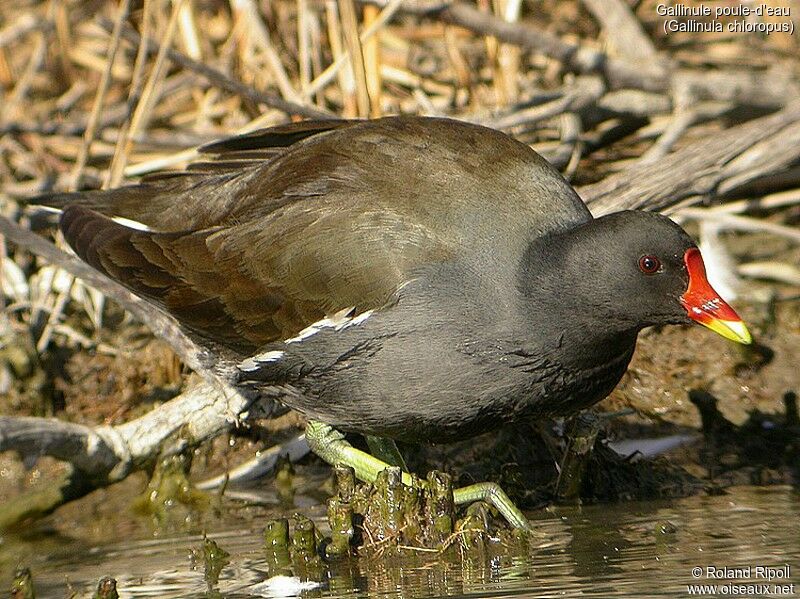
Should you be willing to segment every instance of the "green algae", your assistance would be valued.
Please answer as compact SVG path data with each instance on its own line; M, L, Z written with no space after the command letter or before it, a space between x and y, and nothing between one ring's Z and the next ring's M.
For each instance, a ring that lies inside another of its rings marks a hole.
M10 591L12 599L35 599L35 592L32 575L30 569L26 568L20 568L15 572Z

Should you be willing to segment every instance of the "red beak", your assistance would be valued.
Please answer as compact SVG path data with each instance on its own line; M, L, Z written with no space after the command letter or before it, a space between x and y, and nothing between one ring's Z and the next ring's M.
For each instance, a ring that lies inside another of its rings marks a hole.
M711 286L707 279L704 263L699 248L689 248L684 255L684 260L689 276L689 283L686 291L680 299L690 318L728 339L744 344L752 344L752 338L744 323L734 310L727 304Z

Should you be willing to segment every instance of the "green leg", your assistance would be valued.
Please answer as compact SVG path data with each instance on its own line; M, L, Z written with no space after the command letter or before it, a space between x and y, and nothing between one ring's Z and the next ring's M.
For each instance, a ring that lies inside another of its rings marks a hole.
M344 435L326 424L315 421L308 421L306 428L306 439L312 451L331 465L345 465L353 468L358 479L370 483L374 482L381 471L387 468L389 464L353 447L344 439ZM529 522L500 487L495 483L478 483L454 490L454 502L458 505L479 501L484 501L495 507L513 527L526 530L532 530ZM412 476L404 471L401 476L403 484L412 486Z
M508 522L515 528L531 531L532 527L526 518L497 483L483 482L455 489L453 493L455 505L461 505L479 501L483 501L495 507Z
M367 453L353 447L345 439L343 434L326 424L316 421L307 421L305 436L311 450L329 464L334 465L345 465L353 468L358 479L370 483L375 482L379 473L388 467L389 465ZM407 472L403 472L402 477L403 484L412 486L412 478Z
M389 465L401 468L404 471L408 471L407 465L394 440L393 439L369 435L364 435L371 454L377 458L385 462Z

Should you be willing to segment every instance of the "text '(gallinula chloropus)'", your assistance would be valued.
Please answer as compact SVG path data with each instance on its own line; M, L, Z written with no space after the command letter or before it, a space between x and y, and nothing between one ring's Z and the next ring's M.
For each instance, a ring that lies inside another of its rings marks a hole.
M650 325L697 322L736 342L752 341L744 323L708 284L700 252L690 237L667 217L629 210L595 219L568 183L532 149L495 130L442 118L394 117L371 121L304 122L262 130L209 145L203 150L216 156L186 172L155 177L117 190L52 195L43 202L64 208L60 223L67 241L86 262L172 314L189 333L212 344L221 360L238 360L241 383L280 399L309 417L308 439L313 449L328 462L351 464L360 478L372 481L387 464L348 445L338 430L382 438L437 442L474 435L514 420L566 415L596 403L612 390L628 367L639 331ZM527 521L496 486L477 485L456 491L456 502L492 498L512 524L526 528ZM130 228L111 217L126 217L147 227Z

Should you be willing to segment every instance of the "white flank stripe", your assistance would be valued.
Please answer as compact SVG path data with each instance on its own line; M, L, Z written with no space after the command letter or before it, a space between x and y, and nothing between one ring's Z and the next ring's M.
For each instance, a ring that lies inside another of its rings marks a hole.
M239 364L238 367L241 371L250 372L255 371L259 369L260 365L271 362L275 362L279 360L285 355L285 351L276 350L272 350L246 359Z
M325 329L333 329L336 331L340 331L354 325L359 325L366 321L372 314L374 310L369 310L355 317L352 317L355 308L351 307L340 311L331 316L322 319L310 325L301 331L294 337L285 340L286 344L300 342L308 338Z
M300 342L325 329L332 329L337 332L352 326L356 326L362 324L373 314L373 310L366 311L355 317L351 316L356 308L352 307L340 311L331 316L321 319L302 330L294 337L284 340L287 344ZM238 369L245 372L256 371L265 363L277 362L285 356L286 352L279 350L272 350L247 358L238 364Z
M346 328L355 325L359 325L366 321L372 314L374 310L369 310L365 312L354 318L343 326L340 328Z

